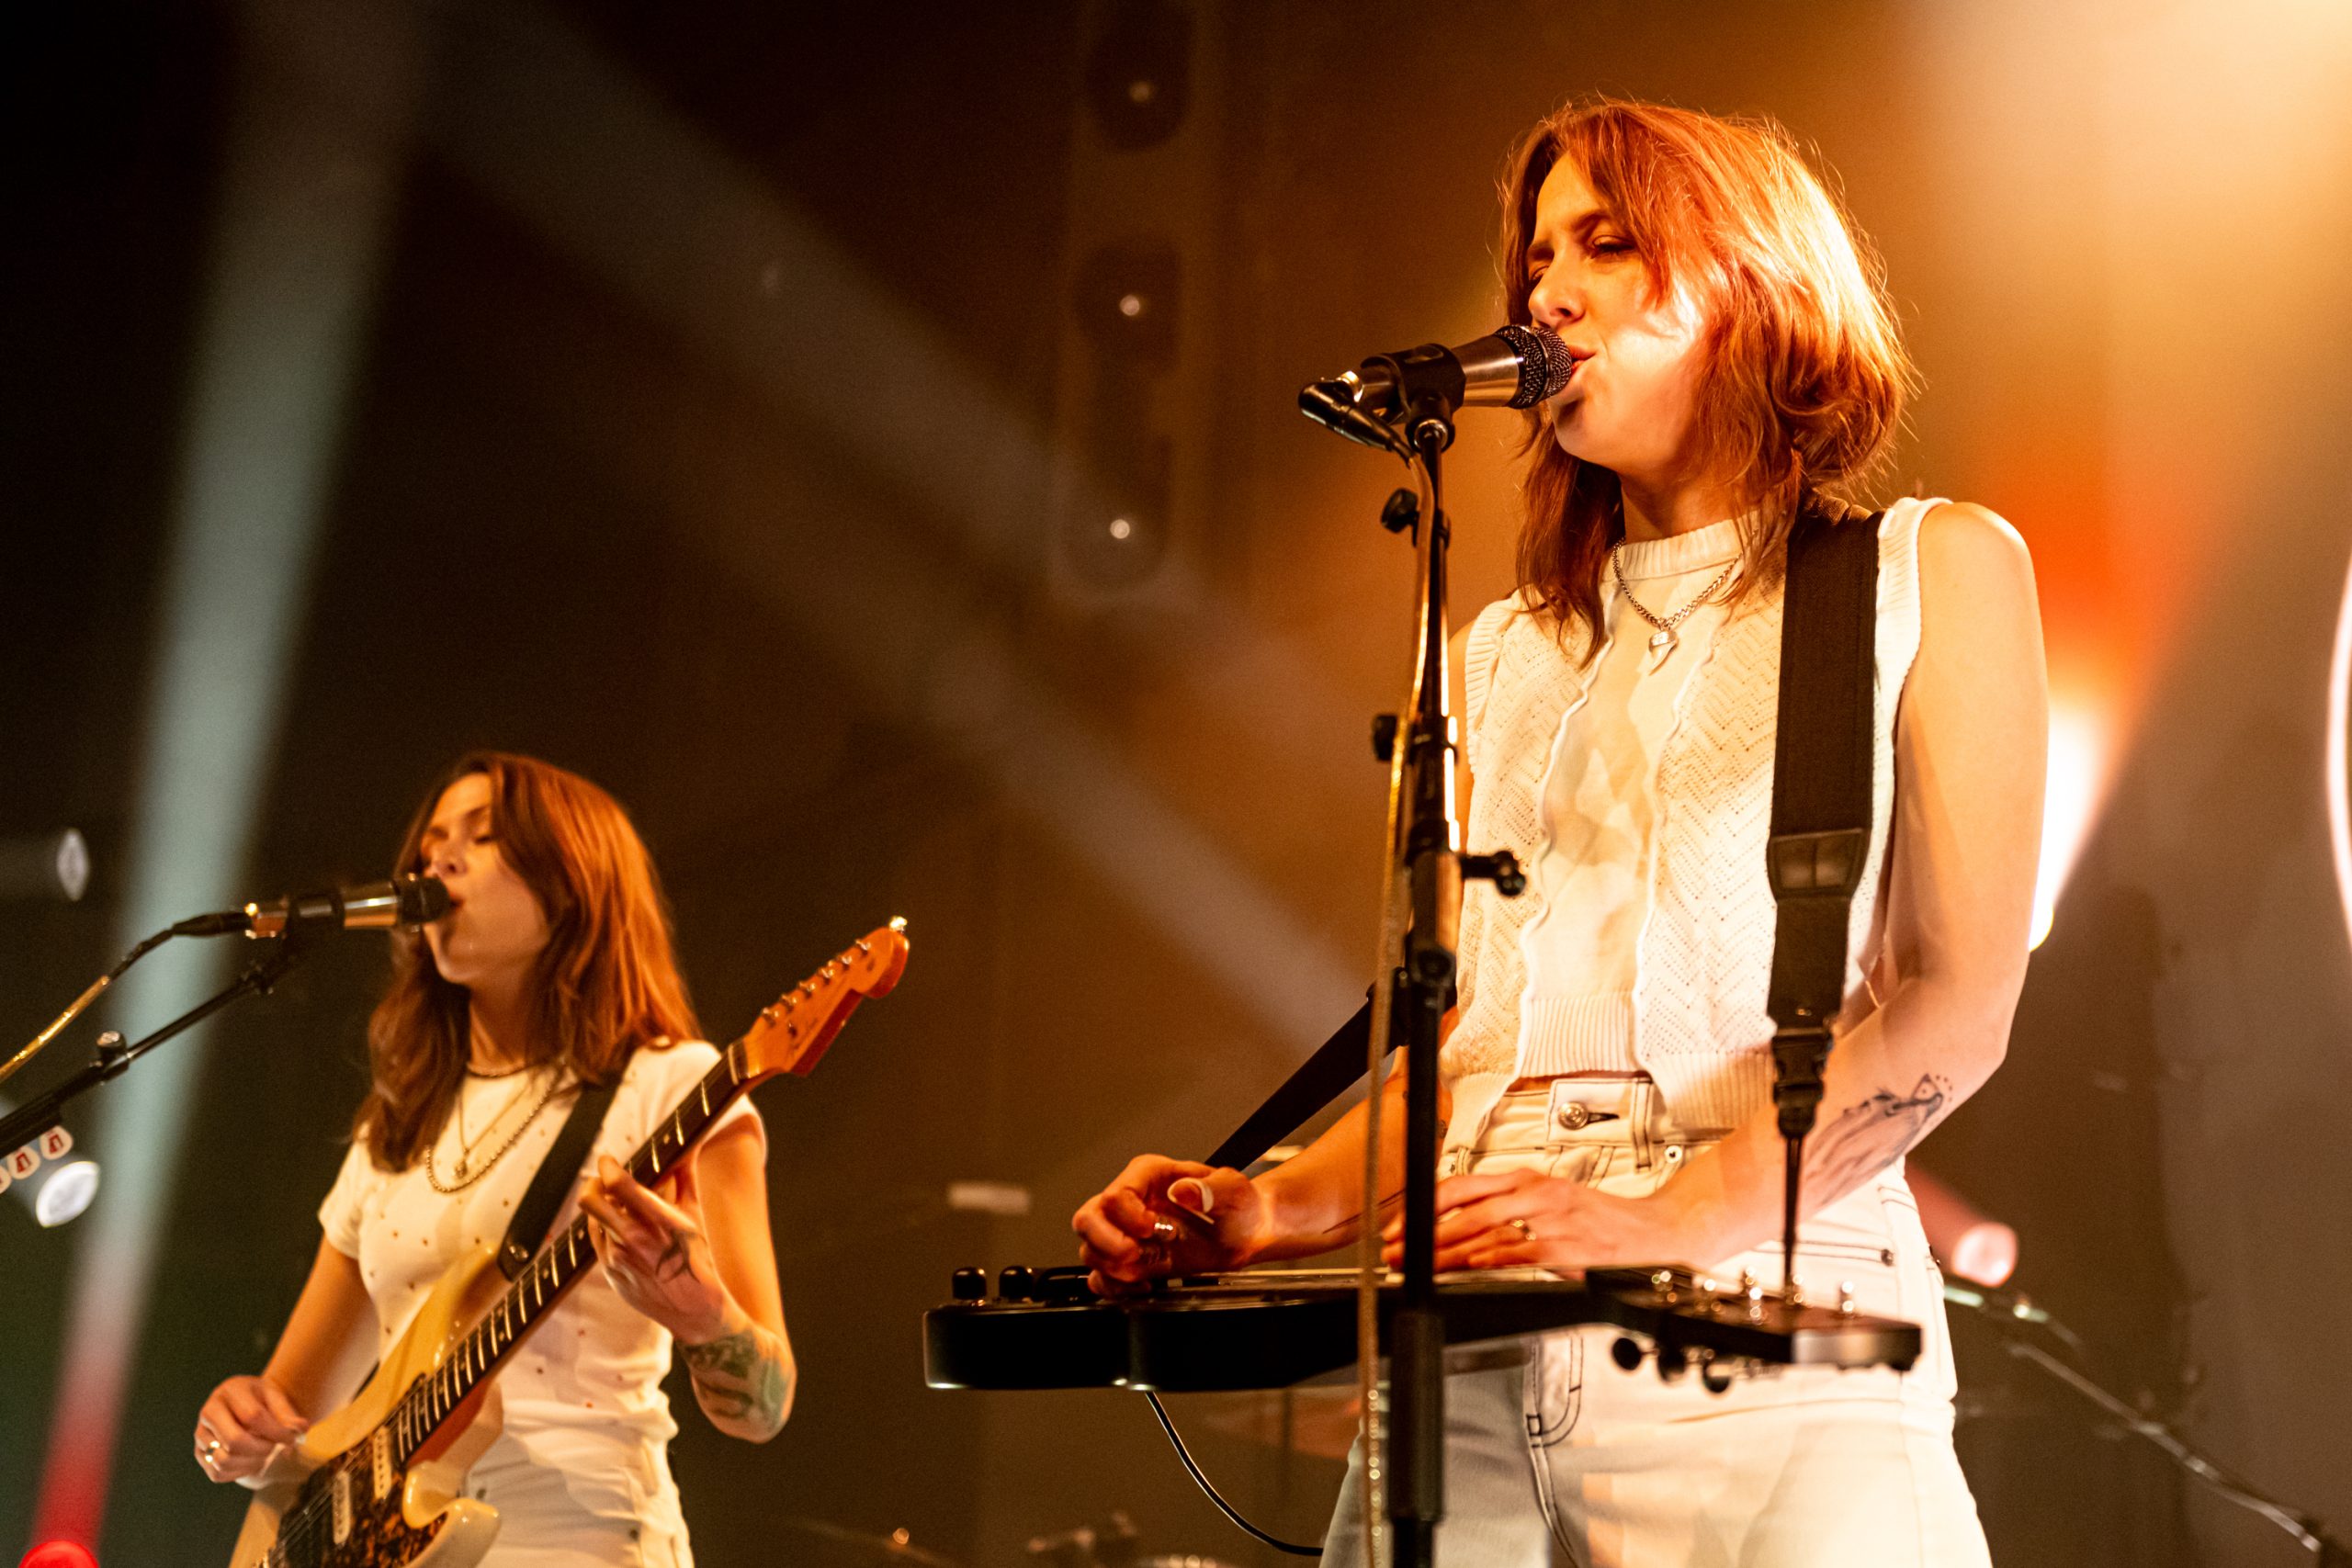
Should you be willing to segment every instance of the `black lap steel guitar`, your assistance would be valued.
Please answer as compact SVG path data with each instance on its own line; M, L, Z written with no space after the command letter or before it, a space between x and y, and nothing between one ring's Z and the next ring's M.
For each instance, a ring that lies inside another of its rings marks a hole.
M925 1380L933 1387L1001 1390L1114 1387L1177 1393L1280 1388L1323 1376L1353 1363L1357 1354L1354 1270L1291 1269L1181 1277L1137 1295L1105 1298L1089 1290L1084 1269L1005 1269L993 1296L983 1270L957 1270L952 1301L924 1314ZM1917 1325L1856 1313L1849 1303L1818 1304L1747 1281L1731 1288L1678 1269L1597 1269L1572 1281L1532 1269L1479 1270L1440 1276L1440 1298L1449 1348L1467 1348L1582 1325L1620 1329L1615 1359L1630 1368L1654 1350L1662 1376L1696 1368L1711 1388L1726 1388L1732 1376L1780 1366L1910 1369L1921 1351ZM1384 1320L1395 1291L1393 1277L1384 1292Z

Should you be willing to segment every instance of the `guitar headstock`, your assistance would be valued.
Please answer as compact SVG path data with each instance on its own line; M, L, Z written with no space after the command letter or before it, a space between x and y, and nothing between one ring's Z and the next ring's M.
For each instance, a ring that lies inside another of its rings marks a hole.
M738 1043L750 1076L762 1078L783 1071L804 1077L812 1071L857 1004L866 998L883 996L895 987L906 965L910 950L903 918L870 931L763 1010Z
M1918 1325L1859 1313L1848 1291L1841 1288L1834 1305L1809 1302L1801 1292L1770 1288L1745 1275L1734 1285L1672 1267L1653 1269L1599 1268L1586 1271L1587 1284L1603 1299L1608 1320L1650 1339L1660 1375L1670 1379L1696 1365L1711 1389L1727 1386L1726 1376L1771 1365L1832 1366L1851 1369L1885 1365L1907 1371L1922 1351ZM1630 1371L1645 1353L1630 1340L1621 1340L1614 1356Z

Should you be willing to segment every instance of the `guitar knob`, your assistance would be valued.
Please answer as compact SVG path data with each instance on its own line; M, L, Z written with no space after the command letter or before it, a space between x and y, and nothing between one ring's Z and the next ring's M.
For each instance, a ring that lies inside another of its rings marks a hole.
M1012 1301L1036 1300L1038 1292L1037 1274L1034 1269L1026 1266L1013 1265L1002 1269L999 1278L998 1293L1001 1298Z
M988 1294L988 1277L985 1269L972 1267L955 1269L951 1276L951 1296L953 1300L972 1302L985 1300Z

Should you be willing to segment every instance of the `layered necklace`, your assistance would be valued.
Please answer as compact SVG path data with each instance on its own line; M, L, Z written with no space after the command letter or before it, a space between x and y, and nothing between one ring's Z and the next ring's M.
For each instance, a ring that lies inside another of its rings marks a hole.
M432 1190L447 1195L461 1191L481 1179L519 1140L550 1101L564 1079L560 1070L550 1070L547 1085L529 1111L486 1157L479 1157L479 1150L528 1093L527 1086L518 1090L493 1117L481 1134L469 1138L465 1126L465 1091L462 1084L456 1100L455 1120L459 1148L453 1176L445 1181L436 1166L438 1141L428 1150L426 1172ZM497 1078L514 1076L527 1069L517 1068L507 1072L474 1076Z

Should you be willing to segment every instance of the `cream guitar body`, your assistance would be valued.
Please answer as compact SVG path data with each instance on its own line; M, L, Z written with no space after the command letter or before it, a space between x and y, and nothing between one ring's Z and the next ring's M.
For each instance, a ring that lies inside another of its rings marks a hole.
M415 1384L441 1374L483 1314L506 1292L507 1283L496 1266L496 1247L486 1243L452 1266L354 1400L310 1427L299 1443L282 1449L264 1473L232 1553L230 1568L275 1568L311 1562L356 1568L472 1568L489 1550L500 1528L495 1507L460 1495L468 1470L503 1430L497 1384L486 1380L444 1420L404 1467L390 1462L389 1445L403 1394ZM310 1511L293 1532L281 1529L311 1481L327 1472L311 1490Z
M234 1568L470 1568L490 1551L500 1529L495 1508L462 1495L466 1473L503 1430L495 1375L503 1361L597 1261L584 1220L576 1219L510 1280L499 1267L500 1238L466 1255L443 1277L357 1396L279 1452L261 1476L230 1563ZM769 1076L810 1073L857 1004L893 988L908 959L902 922L895 921L861 940L761 1014L625 1163L632 1176L650 1186L662 1178L735 1099Z

